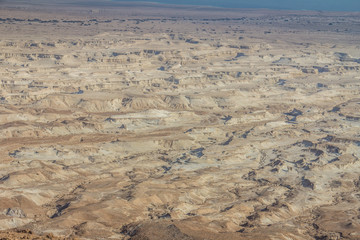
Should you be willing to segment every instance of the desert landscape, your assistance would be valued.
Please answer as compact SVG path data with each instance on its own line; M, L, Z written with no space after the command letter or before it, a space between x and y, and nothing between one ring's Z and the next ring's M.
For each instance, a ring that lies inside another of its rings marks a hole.
M283 11L269 10L237 10L201 7L174 7L166 5L120 3L105 1L101 4L88 2L26 1L0 1L0 239L47 239L220 240L243 239L308 240L360 239L360 12Z

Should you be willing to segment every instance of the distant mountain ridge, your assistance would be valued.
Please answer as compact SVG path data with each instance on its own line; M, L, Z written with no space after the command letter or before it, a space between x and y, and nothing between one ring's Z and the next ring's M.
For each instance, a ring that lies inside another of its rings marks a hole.
M272 9L295 10L308 10L331 11L360 11L360 1L356 0L345 0L341 1L333 0L294 0L296 1L278 0L271 1L265 0L254 0L250 1L246 0L225 0L221 1L211 0L150 0L113 0L111 1L131 2L158 3L165 4L188 5L195 5L208 6L230 8L265 8Z

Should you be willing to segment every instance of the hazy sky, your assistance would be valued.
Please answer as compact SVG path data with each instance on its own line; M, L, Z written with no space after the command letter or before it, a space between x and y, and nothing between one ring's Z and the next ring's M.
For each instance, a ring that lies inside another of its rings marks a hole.
M260 8L283 9L310 10L318 10L341 11L360 11L360 0L115 0L118 1L127 1L154 2L172 4L180 4L203 5L214 6L236 8Z

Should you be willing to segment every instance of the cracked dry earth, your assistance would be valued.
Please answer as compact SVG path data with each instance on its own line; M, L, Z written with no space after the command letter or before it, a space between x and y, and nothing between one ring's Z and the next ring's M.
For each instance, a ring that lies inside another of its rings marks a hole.
M0 217L1 239L58 239L143 239L297 239L360 239L360 82L360 18L355 14L341 15L305 12L261 12L243 11L223 13L202 10L198 13L189 9L175 10L181 17L170 17L172 9L163 8L160 15L151 7L132 14L131 7L75 8L52 12L51 8L38 11L32 6L15 8L1 8L0 33Z

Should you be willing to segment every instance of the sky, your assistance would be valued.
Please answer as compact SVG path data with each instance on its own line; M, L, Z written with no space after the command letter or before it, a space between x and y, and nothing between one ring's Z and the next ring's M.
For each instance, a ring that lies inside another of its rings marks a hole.
M360 11L360 0L117 0L115 1L140 2L155 2L169 4L192 5L200 5L221 7L234 8L261 8L280 9L303 10L311 10L334 11Z

